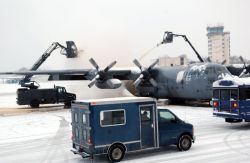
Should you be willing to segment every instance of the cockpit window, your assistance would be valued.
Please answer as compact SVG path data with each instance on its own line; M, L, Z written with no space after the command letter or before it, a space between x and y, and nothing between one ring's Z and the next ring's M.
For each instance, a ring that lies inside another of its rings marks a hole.
M216 70L216 74L218 77L222 77L222 78L226 76L231 76L231 74L227 69L226 67L222 66L221 67L217 67L215 68Z
M207 67L205 71L205 74L213 74L215 71L214 67Z
M207 67L205 71L205 75L206 73L209 77L213 77L212 76L216 78L223 78L227 76L231 76L231 74L227 69L226 67L218 65L218 66L211 67Z

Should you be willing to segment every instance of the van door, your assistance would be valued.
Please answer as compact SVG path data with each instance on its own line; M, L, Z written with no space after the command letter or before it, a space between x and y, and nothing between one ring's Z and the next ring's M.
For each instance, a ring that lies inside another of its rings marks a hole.
M140 115L141 133L141 148L143 149L147 148L151 148L155 146L155 126L154 121L155 116L154 109L154 105L147 105L143 106L140 106Z
M174 114L167 110L163 109L158 109L158 117L159 125L158 123L159 129L159 140L160 146L163 146L171 144L175 144L178 138L181 133L182 130L181 125L178 119Z
M90 140L90 129L91 129L89 125L90 112L88 106L86 105L82 105L72 104L72 130L74 142L75 143L84 147L88 148Z
M223 112L227 112L237 114L239 114L239 108L237 107L235 107L234 108L233 103L237 103L238 101L238 90L236 89L221 89L220 92L220 109L219 111Z

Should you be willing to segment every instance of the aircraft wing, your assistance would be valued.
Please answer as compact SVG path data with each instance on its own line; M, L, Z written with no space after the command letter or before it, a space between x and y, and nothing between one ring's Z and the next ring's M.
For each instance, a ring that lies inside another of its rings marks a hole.
M50 70L30 71L25 71L5 72L0 72L0 75L49 75L49 80L91 80L95 75L96 70L94 69L69 69L67 70ZM132 80L136 79L139 75L137 72L130 69L121 69L119 70L109 70L106 75L109 78L115 78L121 80Z

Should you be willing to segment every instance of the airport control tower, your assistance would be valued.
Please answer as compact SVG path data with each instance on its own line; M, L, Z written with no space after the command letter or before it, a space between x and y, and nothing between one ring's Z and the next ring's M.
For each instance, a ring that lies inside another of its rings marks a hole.
M208 26L207 28L208 46L208 56L211 60L212 62L221 63L224 61L226 61L225 63L226 65L229 64L230 50L230 32L224 32L224 26L220 25L216 25L218 26Z

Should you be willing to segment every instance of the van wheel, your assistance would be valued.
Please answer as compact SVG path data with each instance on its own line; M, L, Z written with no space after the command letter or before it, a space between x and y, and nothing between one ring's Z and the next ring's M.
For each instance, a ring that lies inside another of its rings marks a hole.
M192 138L188 135L183 135L179 138L177 146L180 151L186 151L190 149L192 145Z
M33 100L30 102L30 106L33 108L39 108L39 101L37 100Z
M125 154L125 150L122 145L118 144L115 144L113 145L109 148L108 155L109 160L113 162L118 162L122 160Z

